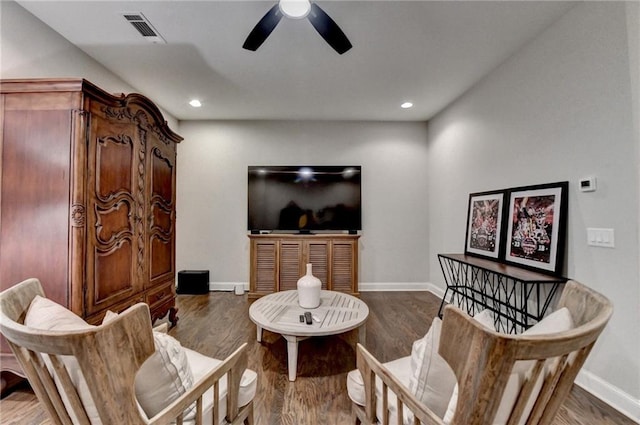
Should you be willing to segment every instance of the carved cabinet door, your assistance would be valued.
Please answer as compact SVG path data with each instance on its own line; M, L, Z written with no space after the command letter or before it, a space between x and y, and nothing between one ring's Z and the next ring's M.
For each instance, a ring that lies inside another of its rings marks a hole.
M148 133L147 138L148 152L147 177L148 190L147 233L145 242L147 243L146 252L148 256L148 278L144 280L147 287L154 287L168 281L173 281L175 274L175 198L176 158L176 143L160 140L155 133Z
M144 225L146 213L145 174L146 147L133 120L107 116L105 112L95 107L91 114L87 156L87 247L85 299L86 315L90 315L131 297L142 291L145 263Z

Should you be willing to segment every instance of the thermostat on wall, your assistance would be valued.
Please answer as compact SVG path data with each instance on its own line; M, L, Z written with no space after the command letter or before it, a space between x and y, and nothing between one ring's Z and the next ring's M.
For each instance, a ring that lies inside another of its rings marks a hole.
M596 178L592 176L593 177L589 177L581 179L580 180L579 184L581 192L592 192L596 190Z

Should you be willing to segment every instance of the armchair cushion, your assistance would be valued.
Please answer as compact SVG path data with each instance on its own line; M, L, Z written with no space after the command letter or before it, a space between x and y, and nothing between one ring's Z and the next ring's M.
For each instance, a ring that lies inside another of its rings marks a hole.
M94 325L90 325L81 318L66 308L47 298L37 295L31 302L24 319L24 325L35 329L44 330L53 330L57 331L68 330L78 330L92 328Z
M438 353L442 320L437 316L433 321L429 330L425 336L413 343L411 355L409 389L415 396L438 416L443 417L452 394L456 381L454 373L446 362Z
M414 342L411 357L411 367L412 373L409 385L410 391L424 404L437 415L442 418L445 414L456 383L456 378L454 373L447 363L438 353L442 322L440 318L436 317L426 335L421 339ZM489 310L484 310L473 317L477 321L490 329L494 329L493 316Z
M187 348L183 348L192 371L195 383L223 361L208 357ZM256 393L257 385L257 372L246 368L241 378L238 400L238 406L241 407L246 405L253 400ZM213 390L208 390L203 397L203 424L212 424L213 406ZM227 392L227 377L225 376L220 381L220 388L219 386L221 404L220 407L220 421L226 416L227 408L226 404ZM195 424L195 411L185 416L185 425L191 425Z
M166 333L154 331L153 334L156 351L142 365L135 378L135 389L138 402L148 417L153 417L173 401L186 392L193 386L194 378L185 350L177 340ZM102 323L106 323L117 317L117 313L108 310ZM185 413L185 417L194 412L195 406L191 406Z
M47 298L36 295L32 301L25 316L24 325L38 330L59 331L69 331L93 328L94 326L87 323L81 318L66 308ZM96 408L85 380L81 372L77 361L74 357L64 356L62 360L68 372L70 378L77 390L79 396L85 406L87 415L93 424L101 424L98 412ZM69 407L71 405L65 393L61 392L63 402L71 413L73 421L77 419ZM44 357L44 361L50 371L53 372L53 367L48 357ZM61 384L56 374L54 379L57 387L60 388Z
M154 416L172 402L191 388L194 382L194 377L185 350L176 339L164 333L154 332L153 336L156 349L155 353L144 362L136 376L135 383L136 398L148 417ZM188 415L194 411L195 406L191 406L184 414Z
M350 399L355 403L364 406L365 404L365 391L363 379L360 370L356 369L349 372L347 376L347 388ZM389 371L394 376L407 386L411 377L411 359L409 355L383 364ZM395 395L390 391L388 400L390 416L389 423L396 423L397 401ZM382 411L381 395L382 391L382 381L376 376L376 394L377 400L376 405L378 417L381 417ZM413 416L405 407L404 415L405 423L410 423Z

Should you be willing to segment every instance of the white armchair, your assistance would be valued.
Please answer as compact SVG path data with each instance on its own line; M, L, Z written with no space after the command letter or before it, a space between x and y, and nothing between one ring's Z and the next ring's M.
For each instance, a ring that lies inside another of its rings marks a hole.
M161 332L152 332L148 305L140 303L96 326L89 325L67 309L45 298L40 282L36 279L29 279L0 293L0 330L10 345L38 398L56 424L167 424L171 423L210 424L253 424L253 400L256 391L257 373L247 369L246 343L224 360L213 359L183 347L173 338Z
M612 313L613 307L605 297L575 281L566 282L557 310L520 335L501 334L492 329L492 320L475 320L454 306L446 306L442 323L436 318L428 334L413 345L412 356L381 364L360 344L357 348L357 369L349 373L347 381L348 392L353 404L353 415L355 423L465 425L515 424L549 425L570 391L575 378Z

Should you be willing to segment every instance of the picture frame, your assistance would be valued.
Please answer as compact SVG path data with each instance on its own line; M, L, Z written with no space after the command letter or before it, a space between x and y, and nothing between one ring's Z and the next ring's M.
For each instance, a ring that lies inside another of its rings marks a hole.
M547 274L558 275L562 274L566 236L568 200L568 182L561 182L539 185L514 188L508 190L508 213L506 217L506 234L504 262Z
M465 254L474 256L483 257L494 260L499 260L503 254L503 234L505 210L505 190L495 190L486 192L470 193L467 212L467 221L465 243Z

